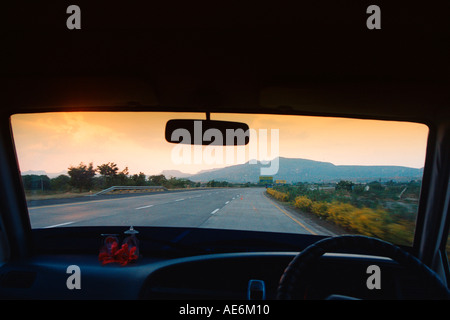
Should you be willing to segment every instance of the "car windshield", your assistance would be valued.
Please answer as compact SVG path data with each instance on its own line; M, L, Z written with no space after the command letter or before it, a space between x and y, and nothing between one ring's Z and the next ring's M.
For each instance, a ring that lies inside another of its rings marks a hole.
M377 237L394 243L408 246L412 245L421 186L429 127L423 124L406 122L307 116L251 114L210 114L211 119L243 122L249 125L250 142L244 146L207 146L172 144L165 140L165 124L171 119L206 119L203 113L137 112L58 112L11 115L11 123L16 151L26 197L31 225L33 229L92 226L158 226L242 230L323 235L360 234Z

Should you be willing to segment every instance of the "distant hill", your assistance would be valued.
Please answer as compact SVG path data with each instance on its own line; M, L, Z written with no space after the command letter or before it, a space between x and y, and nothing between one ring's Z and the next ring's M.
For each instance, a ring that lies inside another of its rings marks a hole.
M184 173L178 170L164 170L160 173L163 175L167 178L173 177L176 178L186 178L191 176L193 174Z
M27 175L45 175L49 177L50 179L53 178L57 177L60 175L68 175L68 173L67 171L63 171L56 173L47 173L46 171L40 170L29 170L27 171L21 172L21 174L22 176Z
M279 157L279 169L277 174L272 177L275 179L285 180L289 183L302 182L336 182L340 180L349 180L359 182L369 182L375 180L387 181L392 179L398 181L409 181L415 179L421 179L423 173L423 169L419 169L401 166L371 166L349 165L337 165L327 162L323 162L305 159ZM259 182L260 171L261 167L270 167L260 163L255 164L245 163L246 164L234 165L223 168L203 170L195 174L184 173L178 170L164 170L160 173L168 178L172 177L179 178L187 178L195 182L205 182L213 180L220 181L225 181L237 183L244 183L248 182L255 183ZM68 175L66 171L55 173L47 173L44 171L24 171L21 175L47 175L50 179L62 174Z
M176 178L188 178L196 174L185 173L178 170L163 170L160 174L164 175L167 178L173 177ZM202 170L197 173L198 174L209 173L215 171L220 170L220 168L214 168L216 169L212 169Z
M279 169L277 174L273 176L276 179L285 180L290 183L295 182L333 182L341 180L349 180L361 182L367 182L380 179L384 181L388 180L407 181L414 179L420 179L423 173L423 169L419 169L400 166L372 166L350 165L335 165L331 163L304 159L290 158L279 157ZM269 167L260 163L254 164L247 163L235 165L207 172L202 172L190 176L189 179L196 182L215 180L240 183L251 182L258 182L260 174L260 167Z

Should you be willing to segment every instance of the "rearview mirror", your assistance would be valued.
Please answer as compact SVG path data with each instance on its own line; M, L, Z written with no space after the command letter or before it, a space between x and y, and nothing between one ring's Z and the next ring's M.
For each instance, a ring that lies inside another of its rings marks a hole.
M236 146L249 144L249 128L247 124L238 122L211 120L174 119L168 121L166 125L165 136L166 140L171 143L176 143L196 145Z

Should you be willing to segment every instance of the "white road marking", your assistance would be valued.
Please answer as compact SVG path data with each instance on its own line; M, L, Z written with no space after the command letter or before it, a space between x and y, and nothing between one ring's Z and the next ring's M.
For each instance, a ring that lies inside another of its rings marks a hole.
M61 224L52 225L44 227L45 229L50 228L52 228L66 225L74 223L76 221L70 221L72 222L60 223Z
M145 206L136 208L134 209L138 210L151 207L154 205L149 205Z
M218 210L219 212L219 208L215 209L215 210L211 212L211 214L215 214Z

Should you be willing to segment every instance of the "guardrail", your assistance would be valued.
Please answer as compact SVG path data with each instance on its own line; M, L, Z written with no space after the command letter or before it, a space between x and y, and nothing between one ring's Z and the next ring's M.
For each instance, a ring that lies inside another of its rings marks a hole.
M169 190L165 187L161 186L113 186L106 189L94 194L94 195L109 194L113 194L132 193L155 192L158 191L165 191Z

